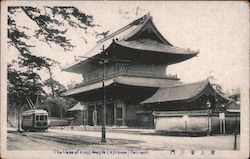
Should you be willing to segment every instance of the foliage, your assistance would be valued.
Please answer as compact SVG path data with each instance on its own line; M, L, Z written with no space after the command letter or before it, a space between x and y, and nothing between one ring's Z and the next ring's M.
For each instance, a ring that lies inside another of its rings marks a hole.
M62 95L62 91L63 93L66 89L64 86L57 81L51 78L46 80L45 79L44 84L47 86L53 88L52 93L52 97L61 97Z
M8 64L8 68L7 66L8 72L8 81L7 85L8 93L8 100L11 101L15 102L17 104L22 105L26 103L26 98L30 97L31 99L35 99L36 95L37 92L41 92L43 94L45 93L42 88L42 85L40 77L37 73L33 72L30 70L23 72L19 71L14 68L12 64Z
M77 103L77 101L71 98L56 97L48 96L41 102L41 103L39 108L44 109L48 111L50 116L56 117L60 117L60 116L62 112L63 117L65 117L67 109L68 109Z
M229 98L236 102L239 101L240 101L240 89L233 89L231 95L230 93Z
M31 45L27 45L20 37L27 39L31 38L25 34L21 29L25 28L26 31L32 29L27 26L16 26L16 22L15 17L16 14L24 13L29 19L37 24L38 29L35 30L34 36L41 41L45 42L49 45L54 44L58 45L66 50L70 50L75 46L71 44L69 37L68 39L65 34L68 29L68 25L74 28L78 28L83 29L87 32L88 27L93 27L98 25L93 24L93 16L85 14L74 7L52 7L44 6L43 8L23 6L24 7L8 7L8 25L11 26L8 30L9 34L15 36L8 36L13 44L19 44L14 46L19 48L20 44L27 47L31 47Z

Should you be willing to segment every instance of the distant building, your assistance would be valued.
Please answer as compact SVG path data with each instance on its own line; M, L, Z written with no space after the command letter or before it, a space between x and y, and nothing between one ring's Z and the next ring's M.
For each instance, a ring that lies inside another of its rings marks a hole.
M73 121L74 125L80 125L84 124L84 118L85 114L84 114L86 110L85 106L83 105L79 102L71 108L66 111L69 112L73 118Z
M225 115L226 131L228 133L236 133L234 132L239 133L240 131L240 104L239 100L238 102L232 101L230 101L225 105L223 107L225 111Z
M87 107L87 123L93 126L93 111L97 111L97 125L102 125L103 108L103 79L104 77L106 96L106 125L108 125L149 128L157 128L157 120L164 116L168 118L164 124L177 124L177 127L184 127L183 121L178 123L170 118L173 116L185 116L189 120L191 116L202 116L202 120L195 119L193 122L194 126L201 131L211 131L211 117L206 117L209 115L218 117L218 114L210 112L220 104L226 103L229 101L216 92L207 80L195 83L183 84L176 75L169 75L166 70L169 65L178 63L194 57L198 54L198 51L176 47L164 38L155 26L150 15L145 15L106 37L98 41L96 46L83 56L90 57L74 64L65 69L65 71L82 74L85 82L81 85L64 93L64 96L72 97L80 101L83 101ZM171 130L169 126L165 126L164 129Z

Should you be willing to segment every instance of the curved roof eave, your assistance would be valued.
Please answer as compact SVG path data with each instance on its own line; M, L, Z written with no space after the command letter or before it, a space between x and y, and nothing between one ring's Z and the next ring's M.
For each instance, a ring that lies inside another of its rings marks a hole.
M163 53L171 54L176 55L185 55L183 56L188 55L198 56L196 55L199 54L199 51L194 51L189 49L185 49L177 47L171 47L171 49L176 49L174 48L179 49L183 49L181 50L186 51L189 53L184 53L178 52L180 53L175 53L168 51L159 51L152 49L145 49L147 48L142 49L135 47L126 45L126 44L123 43L125 42L114 41L115 44L119 46L127 48L132 49L143 51L149 51Z

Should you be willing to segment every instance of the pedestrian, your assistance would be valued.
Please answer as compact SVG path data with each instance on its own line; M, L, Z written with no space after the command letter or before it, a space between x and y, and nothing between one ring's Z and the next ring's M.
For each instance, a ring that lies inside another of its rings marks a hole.
M74 127L73 128L74 124L73 120L71 120L70 126L71 124L71 129L75 128Z

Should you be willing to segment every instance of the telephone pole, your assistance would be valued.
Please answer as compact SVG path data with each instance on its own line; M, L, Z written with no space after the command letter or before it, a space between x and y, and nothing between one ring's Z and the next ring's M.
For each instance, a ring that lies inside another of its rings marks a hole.
M108 62L106 61L105 60L105 56L104 49L105 51L104 44L102 49L103 55L103 60L102 58L103 69L103 79L102 83L103 91L103 107L102 112L103 110L103 117L102 128L101 132L102 130L102 136L101 141L102 143L106 143L106 127L105 129L106 123L106 98L105 83L105 62Z

